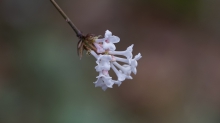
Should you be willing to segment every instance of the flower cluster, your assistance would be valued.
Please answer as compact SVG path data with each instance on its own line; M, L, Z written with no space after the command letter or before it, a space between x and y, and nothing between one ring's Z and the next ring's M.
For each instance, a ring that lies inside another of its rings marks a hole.
M140 53L138 54L133 58L133 53L132 55L133 48L133 44L130 46L124 51L115 51L116 49L114 43L118 43L120 40L120 38L116 36L112 35L112 34L108 29L105 33L105 37L101 39L95 38L93 44L95 45L96 49L96 51L90 50L90 53L97 59L96 64L97 62L97 66L95 68L98 73L99 71L99 76L95 77L97 78L97 81L95 83L94 81L95 87L101 87L104 91L108 88L112 88L113 85L116 84L119 86L121 85L122 81L124 81L126 79L132 79L131 74L132 73L136 74L137 72L136 68L138 64L137 61L142 57ZM118 79L116 80L112 80L112 78L109 74L108 72L110 69L111 67L116 74ZM118 55L120 56L124 56L124 58L117 57ZM122 65L118 63L118 62L125 63Z

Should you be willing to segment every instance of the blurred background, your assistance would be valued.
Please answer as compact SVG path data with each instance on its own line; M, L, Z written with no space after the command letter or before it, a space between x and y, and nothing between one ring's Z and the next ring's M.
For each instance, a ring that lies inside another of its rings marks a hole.
M134 55L140 52L143 57L139 60L137 69L138 71L137 75L132 75L134 80L127 80L119 87L116 86L112 89L108 89L104 92L99 88L95 88L93 82L95 82L98 74L94 68L96 64L94 58L87 55L83 56L81 61L77 55L76 48L78 40L73 31L54 7L49 0L0 0L0 7L0 123L220 123L220 13L220 0L108 0L55 0L72 20L77 27L86 34L91 33L98 35L103 35L107 29L113 32L114 35L119 36L121 40L117 45L117 50L124 50L133 43L134 45Z

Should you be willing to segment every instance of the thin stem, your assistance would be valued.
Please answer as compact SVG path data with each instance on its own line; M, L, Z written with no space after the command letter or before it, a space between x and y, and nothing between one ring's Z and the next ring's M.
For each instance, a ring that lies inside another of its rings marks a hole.
M64 18L74 31L76 33L77 37L81 39L83 36L81 32L79 30L73 23L69 18L59 6L54 0L50 0L55 7Z

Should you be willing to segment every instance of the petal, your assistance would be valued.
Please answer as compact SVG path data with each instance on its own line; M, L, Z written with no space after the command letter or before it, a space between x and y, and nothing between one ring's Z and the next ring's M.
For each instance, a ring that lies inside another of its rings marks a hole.
M108 53L112 55L122 55L126 57L128 60L130 65L131 60L133 56L132 52L133 50L133 44L127 48L126 51L109 51Z
M140 55L142 54L138 53L139 54L134 57L135 60L138 60L143 57Z
M131 62L131 66L136 67L137 67L138 64L136 60L134 59L132 59Z
M110 70L110 62L108 61L102 64L102 69L105 70Z
M99 77L95 83L94 81L95 87L102 87L104 84L101 78Z
M110 70L110 62L112 58L111 55L99 55L96 62L98 64L96 68L96 70L100 71L101 70Z
M96 62L99 66L99 64L100 60L102 56L101 54L99 55L98 56Z
M97 52L100 53L106 52L105 51L102 46L102 44L94 43L95 47L97 48Z
M108 70L102 70L102 74L106 76L109 76Z
M105 34L105 38L112 36L112 32L111 32L108 30L106 30Z
M112 55L103 55L103 58L102 59L106 61L110 61L112 57L110 56Z
M125 68L124 69L123 73L128 76L130 76L130 75L132 71L131 72L132 67L130 65L124 64L126 65L121 66Z
M126 51L126 55L127 59L132 59L133 55L132 53L133 49L133 44L127 48ZM130 65L130 60L129 63Z
M118 76L118 81L124 81L126 79L126 75L121 72L123 71L119 70L119 72L117 76Z
M97 72L101 72L102 70L100 66L98 64L95 68Z
M108 87L105 85L103 85L102 88L103 92L104 90L105 92Z
M135 66L133 69L132 67L132 71L135 75L137 72L137 70Z
M101 74L102 75L100 75L95 78L98 78L96 82L94 82L96 88L97 87L101 87L103 91L104 89L104 91L108 88L112 88L112 86L114 83L111 78L112 77L107 77Z
M122 73L128 76L130 76L131 72L131 66L126 64L122 66L118 63L117 62L113 62L114 65L122 71Z
M114 83L111 78L112 77L103 77L103 80L106 86L110 88L112 88L112 87Z
M127 76L126 79L134 79L130 76Z
M134 45L133 44L127 48L126 51L130 51L131 53L133 51L133 47Z
M111 67L116 74L118 78L118 81L124 81L126 77L127 76L123 74L122 71L118 71L115 66L111 63Z
M106 63L104 64L98 64L95 68L97 72L109 71L110 69L110 63Z
M116 85L117 83L118 87L123 83L121 81L117 81L113 80Z
M116 48L114 44L110 42L110 43L103 42L103 49L107 50L112 51L116 50Z
M117 36L110 36L110 38L109 36L107 40L110 42L114 43L118 43L120 40L121 39Z

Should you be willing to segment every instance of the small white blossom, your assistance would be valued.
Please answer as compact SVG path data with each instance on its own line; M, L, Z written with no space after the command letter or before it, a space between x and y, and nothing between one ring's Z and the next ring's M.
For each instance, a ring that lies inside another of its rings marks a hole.
M122 55L126 57L128 60L130 64L130 59L132 58L133 54L132 55L133 48L133 44L127 48L126 51L109 51L109 54L114 55Z
M136 68L138 64L137 61L142 57L140 53L134 57L135 58L131 60L131 69L134 74L138 73L137 72Z
M113 64L119 68L121 70L122 74L124 74L127 80L128 79L132 79L131 75L130 77L131 71L131 66L126 64L125 63L122 67L119 63L115 62L113 62Z
M97 66L95 68L97 72L99 72L105 70L110 70L110 62L112 58L111 55L102 55L100 54L97 58L97 62L96 60Z
M115 66L111 63L111 67L116 74L118 78L118 81L124 81L126 77L126 75L122 73L122 71L117 70Z
M112 88L112 87L114 83L112 80L112 77L109 77L104 75L100 75L95 78L98 78L96 82L94 82L96 88L97 87L101 87L104 91L108 88Z
M114 44L114 43L118 43L120 40L120 38L116 36L112 35L112 34L108 29L105 33L105 38L101 39L96 39L94 44L99 51L96 52L101 53L105 52L103 50L103 49L105 50L114 51L116 48ZM102 43L102 44L98 46L97 43Z
M133 58L132 50L133 52L133 44L130 46L124 51L115 51L116 47L115 47L114 43L118 43L120 40L120 38L116 36L112 35L112 34L108 29L105 33L105 38L101 39L95 39L95 40L94 44L97 49L95 53L92 49L90 52L97 60L96 61L97 65L95 68L98 73L99 71L99 76L95 77L97 78L97 81L95 83L94 81L95 87L101 87L104 91L108 88L112 88L113 85L116 84L119 86L120 86L122 82L126 79L132 79L131 74L132 73L136 74L137 72L136 68L138 64L137 61L142 57L140 53ZM115 73L116 74L118 79L116 80L112 80L112 77L110 77L108 72L110 69L111 67ZM125 58L121 58L116 55L127 57ZM125 64L122 65L117 62L121 62ZM96 52L101 54L99 54L97 55Z
M131 66L131 70L135 75L137 72L136 68L138 64L137 61L138 60L142 57L140 53L133 58L135 59L127 59L114 56L115 61L118 61L123 62L130 65Z

